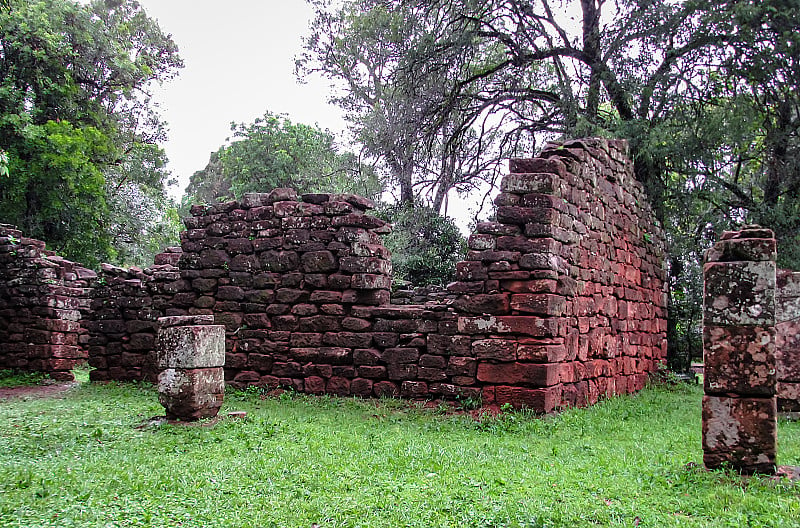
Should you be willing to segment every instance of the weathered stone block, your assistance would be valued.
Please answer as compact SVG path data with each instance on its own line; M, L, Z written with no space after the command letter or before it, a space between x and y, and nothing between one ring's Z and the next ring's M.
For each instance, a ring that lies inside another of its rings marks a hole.
M473 356L479 359L489 359L508 362L517 360L517 340L490 339L482 340L473 341L471 349Z
M507 192L519 194L537 193L548 194L555 194L558 190L558 176L551 173L513 173L505 176L501 183L501 192Z
M796 412L800 411L800 382L795 381L791 382L787 381L778 381L776 385L776 393L778 409L783 412Z
M704 382L706 394L720 394L733 393L743 396L770 396L775 393L776 371L775 340L775 332L773 327L762 328L749 326L735 327L723 327L706 325L703 330L704 354Z
M158 367L162 369L187 369L217 367L224 367L225 357L225 327L220 325L203 325L201 326L185 326L160 328L156 342L156 355Z
M562 296L546 294L517 294L511 296L511 309L522 312L551 316L556 316L563 315L566 308L566 299Z
M476 295L465 296L456 300L453 305L456 309L464 312L480 314L504 314L509 313L510 309L509 298L509 294L474 294Z
M563 389L561 385L537 389L528 389L519 387L503 386L492 387L493 397L488 398L498 405L510 404L516 408L528 408L540 413L549 413L554 411L561 403Z
M768 326L774 325L775 315L775 287L776 279L775 263L771 261L762 262L744 262L706 263L704 267L705 286L704 291L704 323L708 325L725 326L747 325Z
M543 318L531 316L485 316L481 317L458 317L458 332L466 334L509 334L514 333L538 337L552 337L557 336L560 330L560 318Z
M168 368L159 373L158 380L159 402L165 407L167 417L185 420L195 420L214 417L218 412L223 402L224 392L224 374L222 368L181 369Z
M479 381L487 383L517 385L529 385L537 387L545 387L556 385L560 380L560 364L509 363L495 363L482 362L478 364L477 377Z
M705 253L706 262L752 261L774 261L776 258L776 243L775 239L754 238L749 239L739 239L721 240Z
M703 433L704 464L710 469L717 469L727 464L734 469L746 474L775 472L777 413L775 398L736 398L706 395L703 399Z

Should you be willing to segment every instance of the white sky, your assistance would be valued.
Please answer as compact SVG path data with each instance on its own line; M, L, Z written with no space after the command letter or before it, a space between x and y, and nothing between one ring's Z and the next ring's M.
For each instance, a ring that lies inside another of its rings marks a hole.
M178 77L154 90L154 97L169 128L169 141L163 145L169 159L168 167L180 183L170 191L178 198L183 192L192 173L205 167L211 152L217 150L231 134L230 122L249 123L269 110L275 113L286 113L293 122L315 125L340 133L345 126L338 108L327 103L328 82L320 78L310 79L307 84L297 84L294 74L294 57L301 49L301 37L307 33L312 11L303 0L138 0L144 9L178 45L185 64Z
M250 123L267 111L287 114L293 122L319 126L338 134L347 128L339 108L326 103L331 89L328 81L318 76L307 79L304 84L297 83L294 73L294 58L302 50L302 37L308 33L313 10L302 0L138 0L148 15L157 20L163 32L171 35L178 46L185 65L176 78L153 90L154 99L168 125L169 140L163 145L169 160L168 168L179 183L169 191L177 200L181 197L193 173L204 168L212 151L216 151L231 135L230 122ZM465 234L469 233L468 225L483 193L463 198L451 191L448 212Z

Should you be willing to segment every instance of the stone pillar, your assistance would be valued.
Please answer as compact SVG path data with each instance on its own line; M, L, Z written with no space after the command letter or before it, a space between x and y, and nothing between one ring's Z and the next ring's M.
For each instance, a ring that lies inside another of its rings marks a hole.
M794 272L787 270L779 270L777 277L776 314L777 350L776 354L777 366L777 387L776 392L779 411L789 413L800 413L800 272Z
M158 378L159 402L165 407L167 418L191 421L216 416L222 404L224 395L225 331L224 325L213 325L213 315L199 315L197 316L179 316L158 318L159 328L156 346L157 365L160 370Z
M711 470L726 465L744 474L775 472L777 413L775 393L776 384L775 327L776 243L772 231L755 226L748 226L740 232L725 232L713 248L706 252L704 268L704 323L703 336L705 369L702 423L704 463Z

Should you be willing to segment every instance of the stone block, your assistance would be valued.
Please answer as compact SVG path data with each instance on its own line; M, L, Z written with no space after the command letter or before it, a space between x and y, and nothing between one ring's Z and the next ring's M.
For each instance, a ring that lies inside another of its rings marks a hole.
M763 328L750 326L730 327L710 326L706 325L703 330L704 356L704 382L706 394L721 394L732 393L743 396L772 396L775 390L776 374L775 339L774 327Z
M479 314L505 314L510 312L509 294L476 294L462 297L456 300L453 304L454 309L464 312Z
M549 413L554 411L561 404L562 396L562 385L537 389L528 389L519 387L505 386L499 386L491 388L493 393L493 398L484 398L493 400L498 405L510 404L515 408L527 408L540 413Z
M189 420L195 420L215 417L223 403L224 391L224 374L222 368L181 369L168 368L159 373L158 380L159 402L165 407L167 416L174 419Z
M482 382L494 384L515 385L525 385L537 387L546 387L555 385L559 383L561 369L560 364L540 364L515 362L511 363L498 363L480 362L477 369L477 379Z
M485 340L477 340L472 342L471 351L473 356L479 359L488 359L509 362L517 360L517 344L516 340L493 339L487 339Z
M775 290L776 278L775 263L771 261L762 262L712 262L704 264L704 323L708 325L725 326L751 325L760 326L773 326L775 319Z
M776 452L777 410L775 398L738 398L705 395L703 399L702 412L703 422L702 431L705 466L710 469L717 469L727 465L743 474L762 473L772 474L776 471L775 460Z
M485 316L481 317L458 317L458 333L469 334L519 334L537 337L554 337L558 335L561 328L561 318L544 318L532 316Z
M776 258L776 243L775 239L760 238L751 238L749 239L735 239L721 240L717 243L705 253L705 261L710 262L751 261L774 261Z
M566 299L562 296L546 294L516 294L511 296L511 309L521 312L552 316L558 316L564 314L566 306Z
M792 382L778 381L776 385L776 394L778 407L779 411L786 412L796 412L800 411L800 382Z
M558 190L558 183L559 179L557 175L550 173L513 173L505 176L501 182L501 192L506 192L518 194L538 193L545 194L556 194Z
M217 367L224 367L225 357L225 327L220 325L203 325L201 326L183 326L160 328L156 342L156 355L158 367L162 369L174 369L178 368L187 369Z

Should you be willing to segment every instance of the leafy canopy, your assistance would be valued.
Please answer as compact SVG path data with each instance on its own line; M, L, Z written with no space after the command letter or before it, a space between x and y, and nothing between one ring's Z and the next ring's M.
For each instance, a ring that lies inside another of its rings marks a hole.
M29 235L46 240L53 249L90 265L106 259L130 259L130 248L148 239L154 226L161 223L163 211L169 204L165 194L166 177L164 153L156 144L165 138L163 123L154 111L147 89L154 82L161 82L173 77L182 65L176 45L141 8L137 1L94 1L85 6L70 0L8 0L0 10L0 146L7 154L8 175L0 180L0 221L16 224ZM149 198L148 207L133 207L123 194L130 191Z
M382 191L382 183L372 168L360 162L356 155L339 149L332 134L315 126L293 123L285 116L267 112L250 124L231 124L235 140L213 153L206 167L192 176L183 201L185 206L195 203L212 202L240 197L246 192L267 192L275 188L292 187L302 193L313 192L350 192L374 198Z

